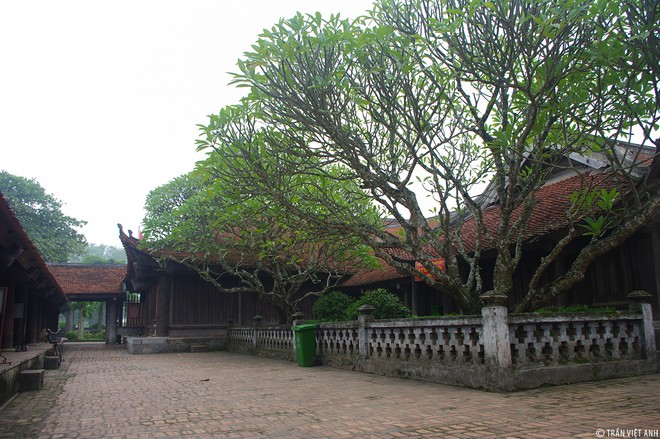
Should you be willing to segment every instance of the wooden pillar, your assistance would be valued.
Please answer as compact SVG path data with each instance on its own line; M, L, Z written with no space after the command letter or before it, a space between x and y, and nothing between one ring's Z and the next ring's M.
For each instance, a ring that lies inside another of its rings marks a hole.
M3 348L8 349L13 347L14 337L13 333L14 325L14 297L15 283L8 286L5 298L6 302L4 306L5 310L5 315L3 316L4 324L2 335L2 339L0 342L0 347Z
M411 300L412 291L411 291L414 287L415 283L415 279L413 275L411 284L411 288L410 290L406 288L403 290L404 300L404 306L408 307L408 308L412 309L412 298Z
M654 316L655 320L660 320L660 227L655 227L651 235L652 237L652 251L654 268L655 278L655 305L655 312Z
M42 302L42 306L40 307L39 316L39 320L40 322L39 324L40 332L42 328L43 329L47 328L48 316L47 303L44 299Z
M59 324L60 304L55 304L51 302L44 301L44 305L43 305L46 310L46 327L56 332L59 328Z
M413 281L412 284L411 288L412 292L411 296L411 304L412 314L415 316L419 315L419 310L418 289L417 282Z
M237 325L242 326L243 324L243 317L242 319L243 313L243 309L242 305L243 301L243 293L239 291L238 296L238 305L237 303L238 309L238 320Z
M42 342L41 335L42 331L45 329L44 310L45 305L46 301L43 297L38 296L38 305L36 313L36 319L35 324L37 341Z
M566 273L568 269L565 255L561 255L556 258L554 265L554 274L555 278L558 278ZM559 295L556 300L558 306L568 306L572 305L571 300L570 290Z
M152 317L151 311L150 309L151 295L153 288L148 289L150 290L140 292L140 298L142 317L142 324L145 331L145 335L151 335L153 332L153 326L150 320Z
M35 292L29 292L26 296L26 320L26 343L36 343L38 334L37 329L37 318L39 309L41 305L41 300Z
M105 305L105 311L106 317L105 321L106 331L106 344L112 344L116 343L117 331L118 309L120 301L116 298L106 300Z
M66 307L65 316L66 320L65 329L66 332L73 331L74 329L74 313L73 308L72 308L70 303L67 303Z
M27 312L26 306L27 296L27 287L25 283L19 283L14 290L14 308L13 317L14 321L13 328L13 345L22 348L25 344L25 319Z
M154 336L166 336L169 334L170 308L170 302L171 292L173 288L173 279L171 275L162 275L159 279L156 288L157 299L156 308L156 327Z

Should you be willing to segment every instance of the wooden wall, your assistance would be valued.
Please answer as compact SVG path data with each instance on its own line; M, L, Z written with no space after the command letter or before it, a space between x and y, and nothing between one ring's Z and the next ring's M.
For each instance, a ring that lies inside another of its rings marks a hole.
M658 317L658 296L656 276L660 276L654 269L654 253L650 233L638 233L617 248L605 254L592 263L585 274L584 280L575 284L571 289L554 300L553 305L567 306L583 304L597 306L625 307L628 302L626 295L635 290L645 290L653 296L652 303L654 315ZM530 279L542 256L548 253L537 250L528 250L515 273L513 297L509 304L519 302L526 293ZM566 272L577 255L578 249L574 249L550 267L542 280L547 282L552 277Z
M262 315L264 324L277 324L281 318L275 307L260 298L256 293L221 293L210 283L204 280L194 273L186 274L178 274L172 276L173 288L172 299L170 305L170 325L200 325L227 324L230 320L239 325L252 325L254 315ZM236 281L227 279L225 286L235 285Z

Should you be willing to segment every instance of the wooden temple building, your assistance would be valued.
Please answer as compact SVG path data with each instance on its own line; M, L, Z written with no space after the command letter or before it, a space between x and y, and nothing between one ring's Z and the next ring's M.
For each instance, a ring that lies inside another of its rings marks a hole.
M157 259L139 249L139 240L120 229L120 239L126 251L128 264L123 286L129 303L125 308L123 332L162 337L224 337L228 325L250 325L256 315L261 316L263 324L277 324L280 319L275 309L255 294L222 294L192 270L166 258ZM600 257L590 265L583 280L554 300L552 304L561 306L584 305L623 308L628 307L627 293L642 289L652 295L651 301L656 321L660 313L660 218L654 218L621 245ZM509 298L510 309L524 297L531 276L543 257L564 235L569 224L566 213L570 207L570 195L580 188L580 179L587 175L604 188L607 184L607 164L575 155L566 171L554 174L536 194L536 204L526 225L523 245L524 255L514 275L514 292ZM356 297L368 289L385 288L398 295L415 315L434 315L460 312L452 298L383 263L380 269L349 273L336 288ZM548 278L564 274L589 237L580 237L572 243L547 271ZM488 227L495 227L499 220L499 207L496 199L486 192L483 198L483 217ZM486 245L482 250L481 264L484 269L484 291L492 287L491 274L496 252ZM644 165L640 175L657 180L658 160L653 149L641 151ZM474 225L468 219L463 225L463 235L467 248L474 242ZM312 318L310 301L299 310L308 318ZM230 283L239 281L227 276L224 281ZM621 151L626 152L627 144Z
M39 338L46 328L57 330L59 313L68 300L63 291L15 215L5 197L0 192L0 349L5 350L27 350L27 345L38 342Z

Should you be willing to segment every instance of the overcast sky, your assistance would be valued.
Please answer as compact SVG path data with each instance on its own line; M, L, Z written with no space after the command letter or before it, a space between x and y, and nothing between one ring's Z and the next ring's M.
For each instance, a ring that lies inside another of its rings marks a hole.
M1 45L0 50L0 169L16 175L35 179L51 194L64 203L63 212L88 223L81 231L91 243L119 246L117 222L136 232L144 215L143 204L149 191L190 170L203 156L195 152L194 142L198 135L196 124L205 123L208 115L238 100L241 92L226 85L238 59L257 38L261 30L297 12L341 13L344 17L356 17L371 8L372 0L268 0L250 1L200 0L58 0L2 0L0 4Z

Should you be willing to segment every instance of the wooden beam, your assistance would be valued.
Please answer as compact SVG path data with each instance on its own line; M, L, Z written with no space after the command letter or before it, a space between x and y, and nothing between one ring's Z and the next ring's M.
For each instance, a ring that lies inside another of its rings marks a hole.
M0 264L5 267L10 267L13 263L24 250L25 249L15 242L8 248L4 247L5 246L0 246Z

